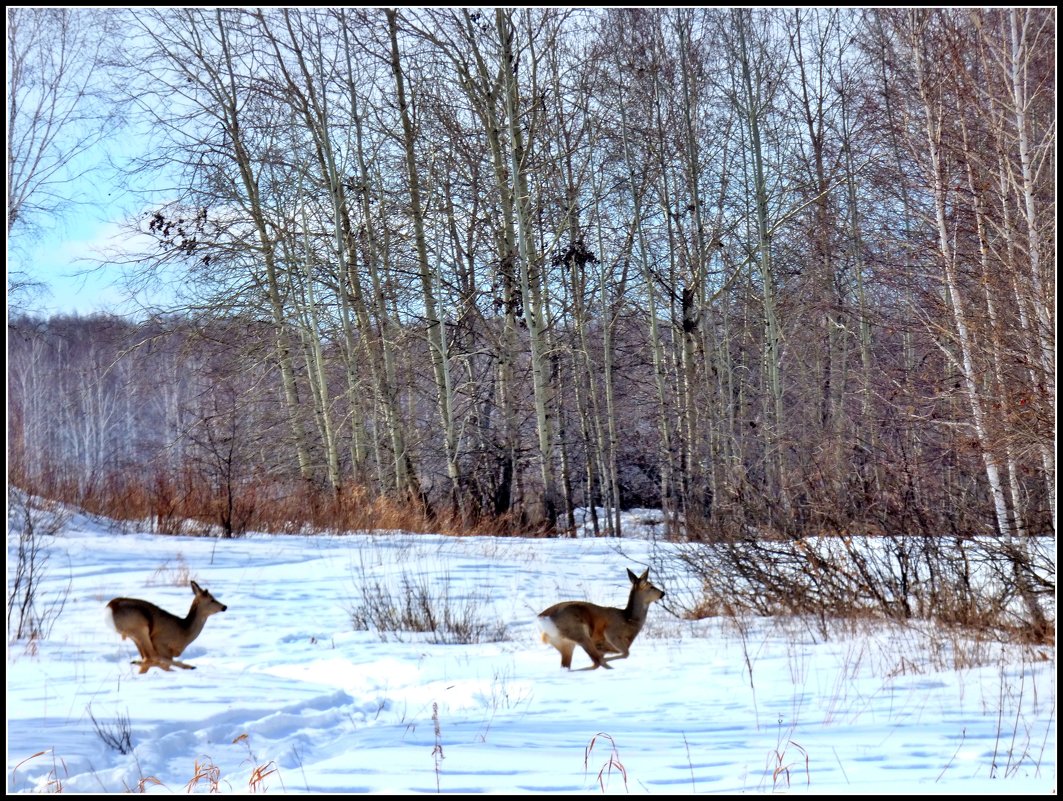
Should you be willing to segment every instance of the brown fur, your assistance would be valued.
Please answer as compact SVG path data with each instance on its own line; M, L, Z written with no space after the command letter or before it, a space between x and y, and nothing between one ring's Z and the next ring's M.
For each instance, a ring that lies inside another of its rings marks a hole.
M632 585L627 607L623 609L600 606L586 601L568 601L555 604L538 615L543 632L542 640L556 648L561 654L562 668L571 668L572 656L575 646L579 645L591 658L594 670L599 667L612 668L606 662L629 657L630 646L644 625L649 605L665 596L664 592L650 583L647 570L639 577L628 569L628 575ZM618 654L610 658L605 654Z
M132 639L142 659L132 662L141 666L139 672L143 674L153 666L168 671L174 666L186 669L195 669L190 665L180 662L176 659L201 632L208 617L217 612L226 611L227 606L219 602L207 591L192 580L191 587L195 595L188 614L185 618L180 618L147 601L121 597L113 599L107 604L115 628L124 639Z

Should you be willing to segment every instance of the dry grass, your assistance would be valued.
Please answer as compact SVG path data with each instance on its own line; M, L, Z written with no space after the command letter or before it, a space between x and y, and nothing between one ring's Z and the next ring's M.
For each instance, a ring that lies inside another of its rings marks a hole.
M360 631L375 631L383 642L392 639L400 641L405 633L428 633L430 643L465 644L508 640L507 628L502 621L484 619L479 610L488 602L486 598L468 597L460 600L450 598L450 577L445 575L434 582L426 575L417 576L405 571L400 579L398 592L382 582L357 579L356 585L359 596L348 610L354 629Z
M788 739L773 750L769 758L770 763L773 793L784 792L791 790L791 772L796 770L800 763L805 775L805 789L810 787L809 759L807 751L799 744L790 739ZM800 758L796 761L791 754L791 747L800 754Z
M149 586L165 586L188 587L191 580L190 570L182 554L178 553L174 558L172 562L168 562L156 568L152 576L147 582Z
M48 793L62 793L64 788L63 783L63 776L69 775L65 762L60 758L56 757L54 750L48 750L40 751L22 760L12 769L11 784L15 785L15 779L18 769L30 761L51 753L52 761L52 766L46 778L43 788L39 787L40 791Z
M373 494L360 485L349 483L337 490L296 481L273 480L256 476L255 480L235 486L229 499L191 468L176 473L140 474L114 473L86 484L54 477L34 481L31 487L13 477L11 481L29 494L80 507L86 512L121 523L141 524L146 521L160 534L204 535L222 532L223 536L239 536L248 531L279 533L386 531L430 532L456 536L485 535L502 536L534 533L507 516L495 517L433 506L421 498Z
M208 756L204 755L194 761L192 777L185 783L185 793L207 792L212 794L233 792L233 786L222 777L221 768ZM281 792L287 792L280 774L279 767L272 760L260 764L251 752L247 734L242 734L232 742L242 742L247 746L249 757L244 764L250 763L251 769L247 780L249 793L264 793L270 790L270 780L279 781ZM14 787L19 769L32 760L51 755L52 765L42 784L37 787L38 792L53 793L64 793L63 778L68 772L65 762L51 750L44 750L27 757L14 766L11 773L10 782ZM166 784L156 776L141 776L135 788L126 788L130 792L142 794L148 791L149 786L167 789ZM97 732L100 733L100 727L97 723ZM128 725L128 718L122 724Z
M441 772L442 762L445 758L442 742L441 727L437 702L433 702L432 707L432 715L434 739L434 746L432 752L437 789L437 793L441 792Z
M599 731L590 741L585 750L584 761L584 767L585 773L589 768L589 762L595 746L599 739L607 741L609 745L609 752L597 775L597 779L602 793L606 792L609 781L615 771L621 776L626 793L628 789L628 781L627 770L620 759L616 744L611 735Z
M186 791L189 793L198 792L201 785L205 785L208 793L220 793L221 773L220 769L209 756L202 756L203 762L197 759L194 764L193 776L186 784ZM232 789L227 781L228 791Z

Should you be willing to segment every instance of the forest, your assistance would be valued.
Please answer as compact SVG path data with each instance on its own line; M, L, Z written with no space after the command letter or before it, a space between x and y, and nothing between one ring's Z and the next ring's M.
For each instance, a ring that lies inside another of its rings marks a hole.
M1055 9L424 8L141 8L135 9L9 9L8 242L49 212L39 115L27 113L63 75L40 54L55 41L69 42L75 71L102 85L113 114L90 116L106 135L140 135L151 147L126 166L129 184L153 189L128 224L128 247L108 262L143 302L142 315L41 318L11 302L12 275L32 282L32 265L9 268L8 373L8 484L121 519L149 519L164 533L194 519L234 537L248 530L373 527L564 536L587 508L597 535L622 536L621 509L662 509L662 535L703 541L794 540L806 535L1055 538Z

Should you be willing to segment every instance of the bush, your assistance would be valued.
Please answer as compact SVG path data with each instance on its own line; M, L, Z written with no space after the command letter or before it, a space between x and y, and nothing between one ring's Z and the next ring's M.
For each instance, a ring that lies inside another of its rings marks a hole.
M487 621L480 618L479 609L485 599L471 597L458 601L451 599L449 594L450 582L449 576L444 576L435 591L426 576L415 578L408 573L403 573L397 597L388 586L375 581L371 583L359 582L360 602L349 611L354 629L361 631L375 630L385 643L391 635L398 641L402 632L430 634L429 641L433 643L460 644L501 641L507 638L506 625L500 621Z
M47 539L53 537L65 525L67 515L53 506L31 497L14 487L9 487L9 534L17 538L14 562L9 572L7 622L8 638L16 640L32 640L46 639L65 605L70 587L47 599L42 597L40 586L46 575L48 562Z
M921 620L977 631L993 632L1007 640L1045 644L1053 638L1055 575L1052 538L1003 538L871 536L825 536L786 540L756 539L691 543L679 547L677 558L700 580L701 592L687 611L691 618L746 610L758 615L794 614L814 616L823 622L837 617L870 616L902 621Z

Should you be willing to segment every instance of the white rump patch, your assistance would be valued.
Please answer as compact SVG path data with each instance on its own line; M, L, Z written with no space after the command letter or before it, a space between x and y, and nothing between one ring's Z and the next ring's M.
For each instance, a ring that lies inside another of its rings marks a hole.
M540 616L537 620L540 629L547 638L552 641L560 641L565 639L558 630L553 620L548 617Z

